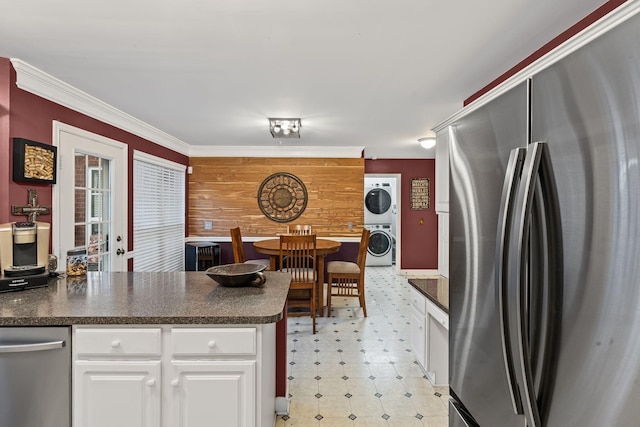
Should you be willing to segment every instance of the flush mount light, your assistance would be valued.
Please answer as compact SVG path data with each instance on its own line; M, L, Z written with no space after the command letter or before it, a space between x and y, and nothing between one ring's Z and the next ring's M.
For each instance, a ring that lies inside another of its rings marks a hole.
M419 138L418 141L423 148L428 149L435 147L436 143L436 138L434 137L422 137L424 138Z
M271 133L274 138L300 138L301 118L269 118L269 129Z

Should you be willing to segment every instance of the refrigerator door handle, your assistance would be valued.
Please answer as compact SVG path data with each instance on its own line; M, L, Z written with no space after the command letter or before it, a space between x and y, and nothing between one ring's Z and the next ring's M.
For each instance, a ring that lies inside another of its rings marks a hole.
M509 332L509 324L507 306L508 280L504 266L508 264L509 252L505 249L510 237L510 227L513 215L513 205L522 170L523 162L526 152L526 148L516 148L511 151L506 170L498 219L496 264L495 271L495 286L499 310L500 328L504 365L513 409L515 414L523 414L522 402L514 372L514 365Z
M541 153L535 197L541 199L538 203L534 203L538 208L542 207L542 212L537 215L541 218L542 227L537 227L539 240L543 242L542 246L544 259L542 268L543 276L537 278L537 284L532 281L531 285L541 286L535 292L543 292L547 295L543 300L541 316L542 327L538 329L538 345L541 350L542 362L538 364L539 374L539 379L537 394L537 403L538 411L542 423L544 423L551 404L559 354L563 299L563 252L561 223L559 203L548 144L541 142L535 142L533 146L540 146ZM534 349L530 353L532 358Z
M529 326L529 306L530 286L542 286L542 283L529 283L528 258L528 244L537 183L540 185L543 199L545 220L545 236L536 236L547 240L547 275L544 280L547 286L548 298L546 310L546 328L543 332L545 341L544 362L542 368L540 388L548 398L553 387L557 354L562 303L561 289L562 273L560 219L559 210L550 157L546 143L536 142L529 145L524 163L522 177L519 187L514 215L514 230L509 250L518 255L509 258L509 284L515 287L516 313L517 358L521 376L524 411L528 427L542 427L541 414L547 414L548 402L538 401L534 383Z
M523 168L523 173L518 192L514 215L514 234L511 241L510 250L516 255L509 258L509 283L515 287L516 305L516 349L517 364L519 365L522 384L522 393L524 408L524 413L527 420L527 427L541 427L540 417L536 399L528 337L528 322L527 279L528 273L526 268L528 252L526 247L529 240L529 236L534 192L544 145L537 143L529 145Z

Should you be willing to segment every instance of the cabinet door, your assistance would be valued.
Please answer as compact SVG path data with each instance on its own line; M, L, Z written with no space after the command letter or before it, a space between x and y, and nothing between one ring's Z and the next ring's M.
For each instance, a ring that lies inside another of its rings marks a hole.
M439 386L444 386L448 385L449 347L449 339L448 334L449 322L449 318L447 314L430 301L427 301L426 332L427 340L425 354L427 375L433 384Z
M159 361L130 362L126 361L75 361L74 366L74 425L82 427L160 427L160 374L161 370Z
M438 271L440 275L449 278L449 213L440 213L437 215L438 219Z
M449 212L449 129L448 127L439 131L436 136L437 143L436 144L435 162L436 176L435 209L437 213L445 212Z
M425 315L420 313L413 307L411 307L411 314L410 337L412 349L415 357L419 364L425 369L425 346L426 342L425 323Z
M255 427L255 404L256 374L255 361L172 361L172 374L168 380L171 388L170 405L170 426L175 427L213 427L217 426L234 427Z

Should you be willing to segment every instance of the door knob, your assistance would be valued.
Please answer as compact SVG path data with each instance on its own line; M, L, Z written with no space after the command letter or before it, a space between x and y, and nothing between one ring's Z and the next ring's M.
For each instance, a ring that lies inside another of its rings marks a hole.
M118 249L117 249L116 253L117 255L121 255L125 253L125 250L124 250L120 248Z

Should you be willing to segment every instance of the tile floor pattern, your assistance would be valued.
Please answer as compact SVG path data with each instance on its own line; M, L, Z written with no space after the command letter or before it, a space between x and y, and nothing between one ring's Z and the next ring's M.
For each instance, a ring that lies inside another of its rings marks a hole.
M317 333L312 335L310 318L302 317L288 318L289 392L291 399L289 416L277 417L276 427L295 426L368 426L411 426L448 427L448 387L433 387L413 357L410 344L410 308L409 285L407 279L394 273L395 267L367 267L365 285L368 318L364 318L356 298L333 298L331 317L317 318Z

